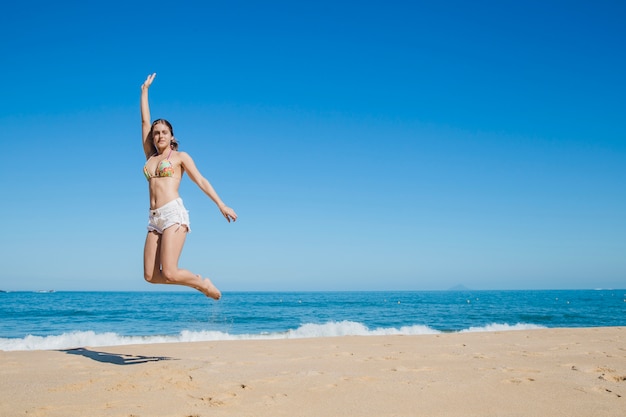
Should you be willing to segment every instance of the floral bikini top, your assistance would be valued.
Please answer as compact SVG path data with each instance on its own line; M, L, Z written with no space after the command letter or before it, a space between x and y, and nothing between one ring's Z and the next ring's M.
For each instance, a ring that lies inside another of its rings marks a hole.
M169 159L172 151L171 148L168 156L159 163L155 172L155 175L153 175L148 171L147 166L147 161L143 170L145 176L148 181L152 178L157 177L172 177L174 174L174 167Z

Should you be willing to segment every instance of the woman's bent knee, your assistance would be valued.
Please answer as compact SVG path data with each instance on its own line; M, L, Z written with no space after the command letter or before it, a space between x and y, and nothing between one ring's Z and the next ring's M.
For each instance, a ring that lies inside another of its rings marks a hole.
M170 283L176 283L178 280L178 273L177 275L178 269L176 268L177 269L168 268L164 268L161 272L162 276L164 280Z
M155 284L157 283L155 279L154 278L153 274L149 273L144 273L144 280L149 283Z

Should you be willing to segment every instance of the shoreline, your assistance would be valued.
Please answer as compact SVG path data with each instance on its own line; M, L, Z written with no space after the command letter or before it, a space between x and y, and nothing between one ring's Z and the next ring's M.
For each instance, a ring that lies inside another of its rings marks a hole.
M3 377L0 381L0 415L56 416L83 415L113 417L173 416L178 417L228 415L265 417L281 415L300 416L517 416L540 415L578 417L596 415L622 417L626 409L626 327L600 327L596 328L563 328L486 332L444 333L429 335L346 336L290 339L190 342L79 348L74 350L0 351Z
M400 328L392 327L371 329L358 322L344 320L327 322L322 324L306 323L297 328L280 332L268 333L244 333L240 334L228 333L216 330L202 330L196 331L184 330L177 334L165 335L122 335L115 333L96 333L92 331L74 331L57 335L41 336L29 335L23 338L5 339L0 338L0 352L20 351L57 350L70 349L87 346L109 347L135 345L211 342L230 341L246 341L308 339L332 337L347 337L354 336L361 337L384 336L418 336L423 335L475 333L505 331L518 331L542 329L548 328L532 324L519 323L514 325L493 323L485 326L449 331L439 330L423 325L404 326Z

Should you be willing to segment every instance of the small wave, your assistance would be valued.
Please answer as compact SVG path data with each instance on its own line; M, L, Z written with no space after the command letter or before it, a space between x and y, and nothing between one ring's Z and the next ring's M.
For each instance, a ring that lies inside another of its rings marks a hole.
M323 324L314 324L310 323L301 326L297 329L287 332L287 338L294 338L328 337L349 336L362 336L385 335L411 335L436 334L440 332L427 326L418 325L410 326L405 326L398 328L379 328L371 330L361 323L349 321L343 321L339 322L330 322Z
M355 336L410 335L422 335L443 333L440 331L423 325L403 326L399 328L382 328L370 329L361 323L349 321L329 322L323 324L305 324L296 329L281 332L257 334L233 334L216 331L193 331L185 330L176 335L125 336L114 333L96 333L92 331L70 332L59 335L41 336L29 335L23 338L0 338L0 351L45 350L67 349L90 346L117 346L135 344L171 343L190 342L236 340L260 340ZM492 324L482 327L471 327L460 332L479 332L537 329L544 327L530 324Z
M519 323L514 325L495 323L484 326L478 327L472 327L460 331L461 333L468 332L487 332L504 331L527 330L542 329L547 327L543 326L531 324Z

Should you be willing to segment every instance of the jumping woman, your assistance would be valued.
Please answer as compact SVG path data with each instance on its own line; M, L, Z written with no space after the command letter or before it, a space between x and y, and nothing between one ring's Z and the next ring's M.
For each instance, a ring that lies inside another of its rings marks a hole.
M171 284L187 286L196 289L212 299L219 300L221 293L208 278L204 278L187 270L178 268L178 262L187 235L190 231L189 215L179 195L179 187L184 172L217 206L224 217L228 222L237 220L236 212L224 204L208 180L203 177L189 154L178 151L178 143L175 138L172 126L167 120L159 119L151 122L148 95L148 91L157 74L153 73L147 77L141 88L142 145L147 159L143 170L149 186L150 207L148 229L144 250L144 279L152 284Z

